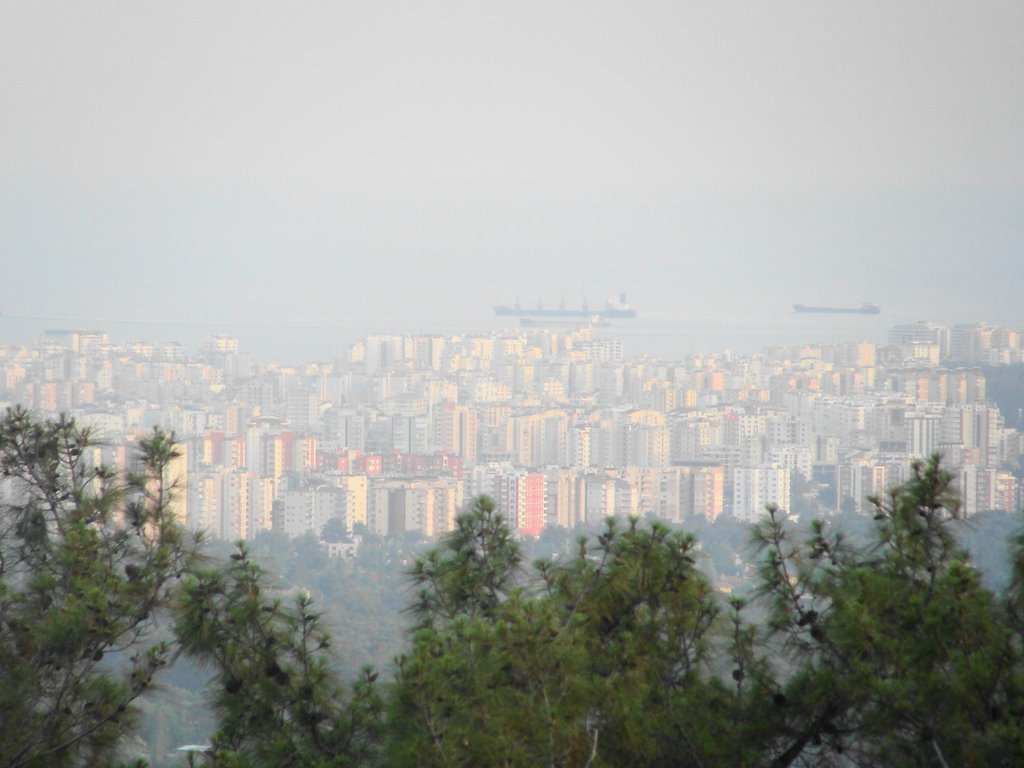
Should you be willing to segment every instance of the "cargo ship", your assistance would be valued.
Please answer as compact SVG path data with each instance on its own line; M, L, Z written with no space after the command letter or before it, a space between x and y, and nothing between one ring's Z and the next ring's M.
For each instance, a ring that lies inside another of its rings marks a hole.
M877 304L868 302L864 302L860 307L828 307L812 306L800 304L793 304L794 312L801 313L834 314L864 314L875 315L880 313L882 308Z
M527 318L558 318L588 320L593 317L600 320L636 318L638 312L627 303L625 294L620 294L619 299L609 299L602 309L590 309L585 300L581 308L567 308L564 303L557 306L547 306L540 302L535 305L521 306L518 301L513 305L493 305L494 315Z

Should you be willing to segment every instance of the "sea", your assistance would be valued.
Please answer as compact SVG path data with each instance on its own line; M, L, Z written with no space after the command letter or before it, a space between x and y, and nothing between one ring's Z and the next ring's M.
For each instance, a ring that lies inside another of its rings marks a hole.
M463 334L537 330L519 328L514 318L482 318L478 321L438 322L425 318L422 323L401 326L342 324L318 321L252 323L211 322L195 320L158 320L0 315L0 345L33 345L52 329L105 331L112 341L178 342L190 351L198 351L213 334L225 334L239 339L239 348L259 364L297 365L315 361L330 361L345 355L348 348L371 334ZM615 321L609 326L595 328L596 337L621 339L624 357L650 356L666 361L681 360L695 353L755 354L769 347L861 341L884 343L888 330L898 323L911 322L912 318L895 319L881 315L822 315L790 313L773 316L730 317L649 317Z

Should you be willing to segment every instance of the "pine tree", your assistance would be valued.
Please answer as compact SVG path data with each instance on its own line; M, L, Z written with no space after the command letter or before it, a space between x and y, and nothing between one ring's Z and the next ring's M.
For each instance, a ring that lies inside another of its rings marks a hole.
M417 620L410 651L400 659L392 715L391 765L466 766L490 764L521 766L700 765L705 757L714 755L731 732L728 719L717 718L711 700L728 710L733 700L711 675L709 657L719 610L710 585L696 567L694 539L656 524L647 529L633 519L624 531L612 520L595 542L581 539L576 557L564 566L538 562L533 580L519 572L520 550L489 499L481 496L440 547L419 560L410 575L421 591L411 610Z
M796 542L775 509L755 532L761 555L761 595L769 612L768 628L772 653L790 670L781 693L787 705L773 744L772 766L793 765L798 759L822 762L838 757L858 765L930 766L976 765L981 766L1020 765L1023 761L1020 634L1012 631L1005 612L958 547L954 528L962 518L949 474L935 456L928 463L914 463L911 481L890 491L887 497L874 499L876 527L874 540L861 547L851 547L817 523L806 542Z
M182 588L175 631L184 652L217 671L212 696L219 723L213 739L212 761L214 766L259 766L317 768L371 765L375 762L383 706L375 684L377 673L366 667L350 692L337 679L330 652L331 638L324 628L307 592L300 592L290 606L268 584L265 573L250 557L246 547L240 542L229 563L196 570Z
M177 487L167 472L177 455L172 435L157 430L139 443L138 472L124 476L93 461L96 437L72 420L38 421L22 408L13 408L0 421L0 694L0 767L97 765L108 759L132 723L132 702L152 685L154 674L169 662L170 647L153 639L154 619L167 604L172 587L193 562L197 543L175 521L171 504Z

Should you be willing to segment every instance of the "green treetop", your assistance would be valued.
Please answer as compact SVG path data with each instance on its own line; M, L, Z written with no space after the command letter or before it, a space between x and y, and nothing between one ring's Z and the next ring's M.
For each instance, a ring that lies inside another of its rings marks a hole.
M97 765L107 759L132 723L131 703L151 686L154 673L168 662L170 647L152 640L153 618L167 604L173 584L193 562L196 544L174 520L171 505L175 488L167 472L176 455L172 436L158 430L139 444L139 471L125 476L92 461L97 443L90 431L67 419L45 422L34 420L25 409L14 408L0 420L0 676L0 767Z

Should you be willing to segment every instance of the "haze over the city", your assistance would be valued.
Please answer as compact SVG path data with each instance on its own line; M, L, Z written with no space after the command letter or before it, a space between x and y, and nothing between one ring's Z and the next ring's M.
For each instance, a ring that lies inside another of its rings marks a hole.
M0 0L0 768L340 765L376 768L680 766L684 768L1024 766L1024 198L1024 0L507 1Z
M883 306L880 329L905 320L1024 322L1019 293L1024 275L1024 3L1010 2L801 3L263 3L3 3L0 10L0 322L8 339L28 328L26 318L198 324L280 328L345 327L483 326L492 322L491 304L519 300L597 304L624 290L649 329L692 329L706 323L741 333L770 326L814 336L815 322L792 318L792 303ZM849 326L850 336L871 336L875 326Z

